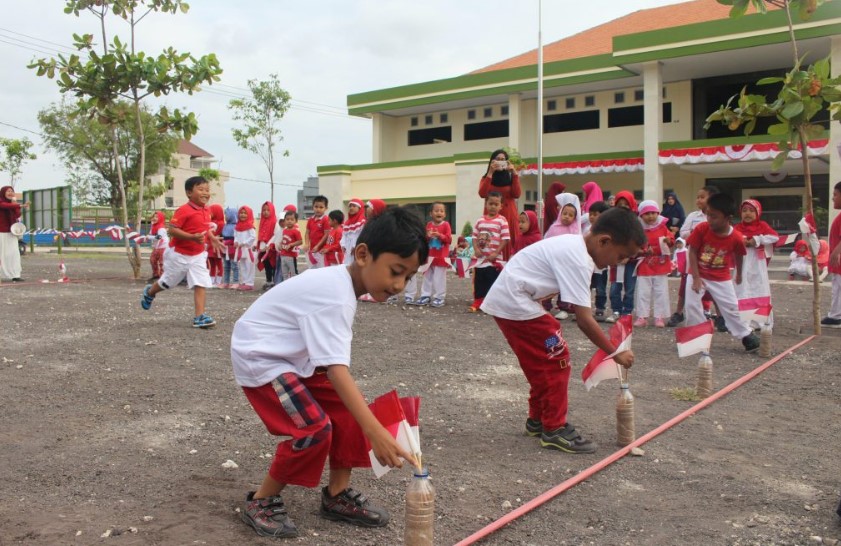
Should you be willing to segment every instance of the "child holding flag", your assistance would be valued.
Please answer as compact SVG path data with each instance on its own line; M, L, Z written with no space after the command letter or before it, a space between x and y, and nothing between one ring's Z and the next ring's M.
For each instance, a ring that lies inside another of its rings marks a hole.
M767 265L773 253L773 246L779 239L779 234L769 225L761 220L762 208L758 200L748 199L741 203L741 222L733 227L742 234L747 251L743 264L742 283L735 286L736 296L740 303L739 309L757 309L761 307L771 307L771 294L768 275ZM748 325L757 328L761 325L753 318ZM769 326L773 325L773 316L768 313L767 322Z
M388 523L389 513L349 486L352 468L371 466L363 436L368 438L378 463L391 467L402 467L401 458L417 466L415 459L399 447L394 437L376 420L349 372L353 322L359 296L368 293L379 303L402 291L406 282L428 258L428 246L423 224L402 207L388 210L366 224L355 243L350 265L317 269L285 281L257 300L235 324L231 340L231 355L235 379L271 434L292 437L280 443L268 472L258 490L248 493L240 518L262 536L283 537L298 536L296 527L289 517L280 492L288 485L317 487L328 455L330 460L329 482L321 491L320 517L378 528Z
M611 355L616 349L595 320L590 309L590 281L595 268L602 269L636 255L647 240L636 215L619 207L603 212L586 236L569 234L542 240L518 252L506 266L484 300L481 309L493 317L515 354L530 386L528 418L525 429L530 436L540 437L541 446L570 453L593 453L596 449L596 444L583 438L567 420L567 394L570 371L570 353L557 320L543 308L540 301L558 293L563 301L571 303L576 313L578 328L600 349ZM635 359L631 350L615 354L614 361L629 368Z
M724 319L727 329L736 339L740 339L746 352L753 352L759 349L759 339L748 326L741 321L738 310L738 304L730 268L731 263L735 264L736 275L735 284L742 283L742 267L746 251L744 241L740 233L729 224L736 209L732 198L725 194L720 193L709 197L706 206L707 222L699 224L692 232L687 241L689 252L689 270L685 300L687 326L696 325L708 320L703 314L702 298L705 292L710 293L717 304L720 314Z

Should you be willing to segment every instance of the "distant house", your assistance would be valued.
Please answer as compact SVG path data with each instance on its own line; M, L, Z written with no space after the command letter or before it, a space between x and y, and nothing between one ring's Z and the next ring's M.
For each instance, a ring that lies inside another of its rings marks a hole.
M750 138L721 126L703 129L706 117L747 85L750 92L776 97L776 88L753 85L762 77L787 73L793 62L786 15L781 9L731 20L728 8L713 0L695 0L637 11L544 46L543 165L537 166L537 50L533 50L465 75L348 95L348 113L373 120L373 156L367 164L319 166L319 192L327 196L333 209L352 198L383 198L390 204L413 205L423 211L434 201L444 201L456 230L482 213L482 202L476 192L492 151L506 146L518 149L529 165L521 174L523 193L518 208L533 208L539 199L536 174L543 169L542 191L555 181L564 183L569 191L580 192L582 184L593 179L609 194L625 188L660 203L666 190L675 190L687 211L694 209L694 195L704 184L715 184L736 199L755 198L763 203L765 219L781 230L794 230L804 203L802 161L790 158L778 173L770 169L777 147L760 124ZM807 63L830 55L833 75L841 75L841 2L825 2L808 21L795 20L795 34ZM841 159L836 151L841 141L841 125L822 113L826 132L807 146L817 203L827 209L833 183L841 179ZM405 60L423 67L420 49Z
M212 154L187 140L180 140L173 158L176 163L175 167L170 168L169 174L172 178L172 185L162 196L156 199L151 207L155 209L164 208L177 208L187 202L184 187L185 181L190 177L198 175L200 170L207 168L213 168L217 161ZM229 172L219 170L219 179L210 182L211 192L211 203L225 204L225 184L229 179ZM160 173L150 177L151 182L156 184L164 182L164 175Z

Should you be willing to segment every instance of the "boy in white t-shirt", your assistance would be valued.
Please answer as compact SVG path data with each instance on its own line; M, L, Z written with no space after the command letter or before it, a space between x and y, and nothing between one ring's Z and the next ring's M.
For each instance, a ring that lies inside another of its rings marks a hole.
M326 459L330 458L329 485L322 490L320 515L325 518L376 528L388 524L389 512L371 503L366 496L348 487L352 468L371 466L363 438L367 437L380 464L400 468L402 458L416 465L412 456L402 450L387 430L373 416L349 371L353 321L359 296L368 293L379 303L403 291L405 284L428 259L428 245L424 226L413 214L396 207L367 222L354 247L350 265L311 270L277 285L257 300L235 324L231 340L231 354L235 379L271 434L292 437L279 444L272 465L258 490L248 494L240 517L262 536L285 537L298 536L296 527L289 518L279 492L287 485L318 486Z
M558 321L544 309L540 302L556 295L573 306L579 329L600 349L611 355L616 348L600 328L590 309L590 285L593 272L637 255L646 240L642 227L634 213L618 206L602 213L587 235L569 234L542 240L522 250L513 256L501 273L482 304L481 310L492 315L516 356L530 386L529 409L526 429L529 436L539 436L542 447L573 453L593 453L597 447L594 443L584 439L567 420L568 386L570 371L570 353ZM624 367L630 367L635 359L631 350L618 353L613 359Z

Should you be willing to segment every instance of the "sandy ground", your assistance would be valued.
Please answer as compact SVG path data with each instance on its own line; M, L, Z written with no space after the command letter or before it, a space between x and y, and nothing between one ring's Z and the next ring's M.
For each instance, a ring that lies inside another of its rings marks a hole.
M270 544L240 522L238 510L247 491L255 489L267 469L275 445L233 381L228 352L232 324L260 293L212 291L207 308L220 324L209 332L191 329L192 294L179 288L159 296L150 312L142 312L137 301L144 282L132 281L123 255L68 252L65 257L72 284L41 284L39 278L56 279L57 255L26 255L23 261L25 284L0 284L3 342L0 346L0 460L0 544ZM805 544L841 540L841 527L834 513L841 486L839 407L841 332L828 331L742 387L644 445L644 456L626 457L486 539L482 544L655 544ZM618 388L612 380L587 393L578 377L594 349L570 320L562 324L573 352L573 380L570 387L570 422L600 445L597 454L573 456L546 450L523 434L528 389L516 361L489 316L468 314L469 284L451 276L446 308L432 309L360 303L356 322L352 370L363 392L372 398L391 389L421 397L422 448L437 490L436 544L452 544L616 451L615 406ZM637 361L629 379L636 399L636 430L639 437L695 404L675 399L671 389L694 386L696 358L677 359L671 330L644 329L633 334ZM297 544L401 544L404 492L411 473L397 470L377 481L367 469L354 473L354 485L393 512L390 526L372 531L319 519L317 490L290 488L284 496L302 535L286 542ZM777 324L774 349L780 351L809 337L810 286L782 282L773 286ZM727 385L760 365L765 359L744 354L738 341L716 333L713 351L716 387ZM235 470L221 467L229 459L239 464Z

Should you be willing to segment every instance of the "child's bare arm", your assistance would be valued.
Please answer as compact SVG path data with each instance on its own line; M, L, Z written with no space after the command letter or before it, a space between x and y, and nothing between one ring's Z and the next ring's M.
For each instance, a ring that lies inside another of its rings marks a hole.
M740 285L742 281L742 271L744 256L740 254L734 255L735 268L736 272L735 283Z
M316 252L322 250L328 239L329 235L329 230L327 233L326 231L320 241L315 244L315 246L311 246L310 249L312 252Z
M697 293L700 292L703 287L702 281L699 275L699 271L697 253L696 249L690 245L688 252L688 265L689 273L693 278L693 282L690 288Z
M401 457L417 467L417 462L412 455L404 451L390 434L378 421L369 408L351 375L347 366L341 365L330 365L328 369L328 377L345 406L360 426L362 431L369 440L377 460L382 464L391 467L402 467Z
M591 308L573 305L577 324L579 328L588 338L594 344L600 349L610 355L617 349L610 341L593 317ZM614 360L625 368L630 368L634 362L634 355L631 349L620 353L614 356Z

